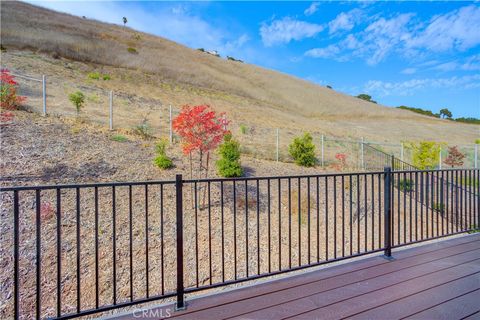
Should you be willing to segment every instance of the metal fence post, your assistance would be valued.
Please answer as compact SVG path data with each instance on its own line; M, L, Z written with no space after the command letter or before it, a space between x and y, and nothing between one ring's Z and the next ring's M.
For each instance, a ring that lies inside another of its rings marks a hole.
M323 168L324 166L324 136L322 133L321 138L321 164Z
M42 75L42 87L43 109L43 116L45 116L47 115L46 104L46 76L44 75Z
M19 237L19 199L18 192L16 189L13 196L14 212L13 231L14 229L14 294L13 298L14 300L14 319L20 319L19 306L20 299L19 288L19 244L20 246Z
M478 144L475 144L474 153L474 168L477 169L478 167Z
M184 301L184 279L183 256L183 180L181 174L177 174L175 183L176 191L176 247L177 269L177 300L175 308L177 310L183 310L187 307Z
M109 129L112 130L113 130L113 91L110 91L109 96Z
M439 157L439 169L442 169L442 149L440 146Z
M364 153L364 137L362 137L361 140L361 166L362 170L365 170Z
M384 170L384 244L385 248L384 253L386 257L391 257L391 198L390 200L391 194L391 181L392 169L389 167L385 167Z
M170 142L172 145L173 141L173 137L172 120L172 105L169 105L169 135Z
M278 163L279 159L279 130L277 127L276 132L276 160Z

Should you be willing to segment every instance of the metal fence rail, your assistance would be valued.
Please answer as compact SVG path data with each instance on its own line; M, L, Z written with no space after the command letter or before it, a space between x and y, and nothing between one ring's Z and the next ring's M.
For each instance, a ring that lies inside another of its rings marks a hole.
M0 188L1 212L0 252L4 261L0 275L3 284L1 318L49 318L66 319L176 296L177 308L185 307L184 294L305 268L380 251L389 256L392 248L478 229L480 215L480 171L473 169L439 170L396 170L387 167L384 171L295 176L189 180L178 174L175 181L160 181ZM466 179L470 182L461 188L456 187Z

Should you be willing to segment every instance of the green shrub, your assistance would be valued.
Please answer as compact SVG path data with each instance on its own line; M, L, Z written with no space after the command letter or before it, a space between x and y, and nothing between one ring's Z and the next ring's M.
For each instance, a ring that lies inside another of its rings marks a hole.
M125 142L129 140L125 137L125 136L118 134L113 136L112 135L111 140L118 142Z
M439 154L442 146L438 143L429 141L423 141L418 143L410 143L406 144L406 147L412 150L412 155L413 165L419 169L423 170L428 169L434 169L438 165L439 159Z
M240 126L240 132L243 134L247 134L248 130L247 126L242 124Z
M480 144L480 139L476 139L475 142L475 144Z
M142 137L142 138L147 139L152 137L152 131L151 127L145 119L141 124L137 125L134 129L134 132Z
M400 190L407 192L409 192L413 191L413 181L408 179L404 180L400 180L399 182L399 186Z
M160 168L163 169L168 169L173 167L173 163L172 161L166 154L167 141L163 139L159 141L158 141L155 146L156 156L154 159L154 164Z
M314 166L316 164L317 160L315 156L315 146L313 143L313 138L309 133L305 133L302 137L296 137L293 141L289 146L289 152L292 157L295 161L295 163L301 166L310 167Z
M69 99L75 107L76 109L77 115L78 115L83 107L85 100L85 96L81 91L77 91L74 93L69 94Z
M128 52L133 54L137 54L138 52L135 48L131 47L128 47L127 50Z
M402 105L403 106L396 107L400 109L406 110L420 114L432 117L437 117L437 118L441 115L434 114L432 111L419 108L410 107Z
M455 121L464 123L475 124L480 124L480 119L472 117L463 117L459 118L456 118Z
M240 146L239 142L232 138L232 134L228 134L224 136L224 141L219 147L218 151L220 158L216 163L219 175L226 177L239 177L243 175L243 170L241 166L240 159Z
M88 78L94 80L99 80L101 75L100 74L99 72L92 72L88 74Z
M367 94L360 94L356 96L358 98L366 101L371 102L376 104L377 102L373 100L371 96Z
M173 167L173 163L171 159L166 156L162 155L158 155L160 156L156 156L154 160L154 164L160 168L165 170Z
M107 74L105 74L104 73L103 78L104 81L111 80L111 76Z

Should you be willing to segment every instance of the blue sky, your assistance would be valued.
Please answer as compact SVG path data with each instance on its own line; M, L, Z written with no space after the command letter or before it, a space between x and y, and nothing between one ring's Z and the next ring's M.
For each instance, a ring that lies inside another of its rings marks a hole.
M350 94L368 93L380 103L391 106L404 105L429 109L435 112L444 107L449 108L456 117L480 117L480 1L466 2L369 2L365 1L291 2L148 2L108 1L66 2L35 2L39 5L65 12L113 23L121 24L123 15L128 18L128 25L133 28L168 38L190 47L217 50L224 56L229 55L257 65L287 73L323 85L331 85L334 89Z

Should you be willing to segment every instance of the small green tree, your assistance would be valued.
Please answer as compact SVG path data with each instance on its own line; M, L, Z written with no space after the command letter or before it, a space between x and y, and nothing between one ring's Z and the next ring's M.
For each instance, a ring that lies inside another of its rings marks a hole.
M422 170L427 169L432 169L436 167L439 161L439 154L442 146L438 143L430 141L423 141L416 143L410 143L406 144L406 147L412 150L412 155L413 165L418 168Z
M314 166L316 164L317 160L315 156L315 146L313 143L313 138L309 133L305 133L302 137L296 137L293 141L289 146L289 152L292 157L295 161L295 163L301 166L310 167Z
M240 159L240 146L239 142L234 139L230 132L224 136L224 141L219 147L218 151L220 158L216 163L217 169L220 176L227 177L239 177L243 175L243 170L241 166Z
M154 164L158 166L159 168L164 169L168 169L173 167L173 163L171 159L166 155L167 140L163 139L159 141L158 141L155 146L156 156L154 159Z
M127 22L127 18L125 17L123 17L123 19L124 27L125 27Z
M76 109L77 115L79 114L84 105L85 100L85 96L81 91L77 91L73 93L72 92L69 96L69 99L75 107Z
M452 118L452 112L447 109L448 108L444 108L439 111L439 115L444 118L448 118L448 119Z
M356 96L358 98L369 102L376 103L377 103L376 101L372 100L372 97L370 95L366 94L360 94Z

